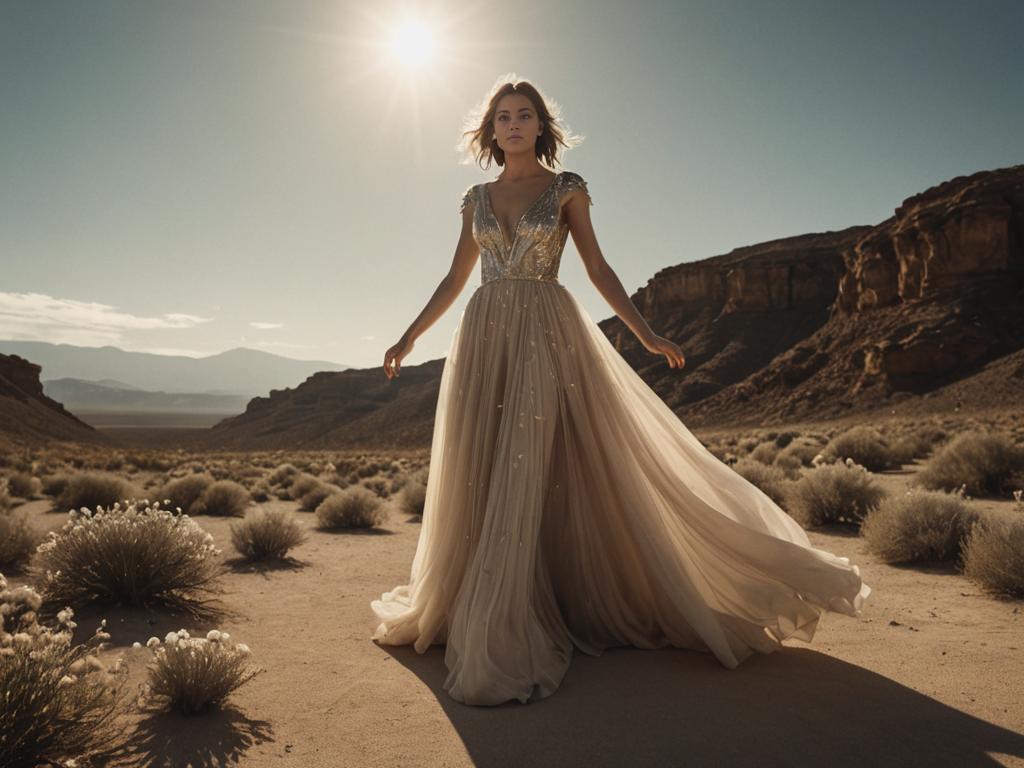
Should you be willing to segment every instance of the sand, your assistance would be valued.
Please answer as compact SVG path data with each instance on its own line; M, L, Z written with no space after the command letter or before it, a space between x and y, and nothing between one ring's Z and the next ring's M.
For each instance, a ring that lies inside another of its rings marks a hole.
M78 641L86 639L105 616L111 636L110 661L124 651L134 689L144 680L148 650L131 650L130 645L184 626L193 634L217 627L252 647L254 664L266 670L233 694L225 710L194 717L151 713L129 718L141 759L149 766L390 766L918 766L1024 766L1024 601L995 599L949 568L891 567L870 556L862 539L839 527L810 531L813 545L852 558L873 590L861 618L825 613L812 645L790 640L777 653L753 656L734 670L725 669L712 655L679 649L612 649L597 659L578 652L558 693L540 702L479 708L458 704L444 693L443 647L436 645L421 657L410 648L380 647L370 639L375 623L368 602L407 579L421 525L396 512L382 530L362 533L317 532L312 513L295 512L310 530L310 539L293 551L293 563L256 569L236 556L230 545L229 520L200 516L195 519L212 533L232 571L224 581L223 603L238 614L202 627L155 612L114 608L76 610ZM44 500L24 504L42 529L59 527L67 518ZM914 468L878 476L891 493L906 489ZM296 509L293 502L271 501L266 505ZM26 582L23 576L8 574L12 586ZM986 506L1008 508L1010 503L984 502Z

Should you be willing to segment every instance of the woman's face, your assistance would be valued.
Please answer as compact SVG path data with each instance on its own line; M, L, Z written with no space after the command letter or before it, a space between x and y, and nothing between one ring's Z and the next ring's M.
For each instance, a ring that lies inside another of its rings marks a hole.
M493 128L498 145L507 155L527 151L533 153L536 141L542 130L536 111L530 99L522 94L513 93L503 96L498 102L495 113Z

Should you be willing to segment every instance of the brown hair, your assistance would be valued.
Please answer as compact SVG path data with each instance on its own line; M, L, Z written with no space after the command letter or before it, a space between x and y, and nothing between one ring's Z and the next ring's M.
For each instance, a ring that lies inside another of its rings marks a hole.
M494 139L493 123L498 102L506 95L516 93L526 96L531 102L536 112L540 123L544 126L542 134L537 137L535 148L537 158L550 169L560 164L558 144L568 149L580 143L583 137L566 136L558 120L560 109L556 102L544 96L539 89L529 82L518 78L513 72L500 77L485 98L470 112L463 124L464 129L458 150L466 156L461 163L468 163L475 159L482 169L490 168L492 159L500 166L504 166L505 154Z

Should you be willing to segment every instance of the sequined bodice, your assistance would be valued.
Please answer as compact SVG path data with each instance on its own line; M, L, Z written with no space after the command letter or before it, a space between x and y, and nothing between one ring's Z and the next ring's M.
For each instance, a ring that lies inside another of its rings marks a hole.
M548 186L524 212L508 241L492 208L489 194L485 183L473 185L464 192L460 212L468 203L473 203L473 236L479 247L481 263L481 284L503 278L533 279L557 282L560 259L569 231L568 223L561 213L561 203L572 190L582 188L589 199L585 180L578 174L571 171L558 172Z

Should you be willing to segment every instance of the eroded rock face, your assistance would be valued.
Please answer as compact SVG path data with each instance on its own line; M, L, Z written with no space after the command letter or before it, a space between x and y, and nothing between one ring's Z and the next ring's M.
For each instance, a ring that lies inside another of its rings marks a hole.
M0 354L0 433L15 438L37 440L41 438L78 439L94 439L95 430L66 410L62 404L45 395L40 378L42 367L16 355Z
M41 400L50 400L43 393L43 388L40 380L41 366L16 355L10 355L0 354L0 394L16 398L23 401L30 398Z
M836 309L847 313L900 303L932 298L960 291L973 280L1007 275L1019 280L1024 271L1024 165L952 179L906 200L896 209L893 217L875 227L843 255L846 271L840 281Z
M661 270L633 298L644 315L656 315L673 306L708 307L722 313L828 308L836 299L838 282L846 267L841 256L872 227L858 226L835 232L809 234L738 248L726 254Z

